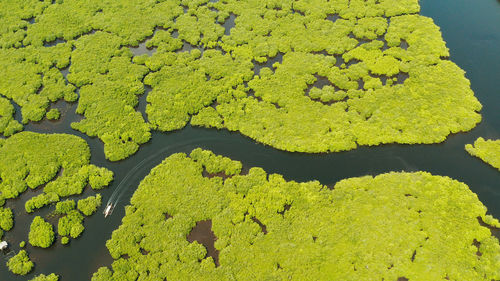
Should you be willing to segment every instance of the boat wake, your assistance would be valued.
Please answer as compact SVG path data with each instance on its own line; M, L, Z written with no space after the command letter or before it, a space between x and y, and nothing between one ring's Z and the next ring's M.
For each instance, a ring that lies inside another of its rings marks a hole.
M5 253L4 254L4 260L8 260L17 254L16 253L14 250L10 250L9 252Z
M142 174L138 172L145 170L146 168L150 169L160 161L166 157L167 152L174 150L178 153L179 148L191 145L195 143L200 144L200 142L210 140L220 140L217 138L210 138L204 138L194 139L184 143L165 147L156 153L144 159L132 168L127 174L120 182L108 200L105 208L103 212L105 218L106 217L110 216L124 194L128 192L135 181L131 181L135 175Z

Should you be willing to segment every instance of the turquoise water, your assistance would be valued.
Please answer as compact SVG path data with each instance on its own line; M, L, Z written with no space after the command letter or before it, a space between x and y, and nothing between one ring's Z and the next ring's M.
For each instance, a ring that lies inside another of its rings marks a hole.
M62 281L69 280L75 281L89 280L92 274L99 266L109 266L112 260L105 247L105 242L110 238L112 231L118 227L124 214L124 208L140 181L151 169L172 153L189 151L196 147L202 147L243 162L246 167L260 166L270 173L281 173L287 180L304 181L316 179L324 184L332 185L340 179L369 174L373 175L391 171L427 171L437 175L444 175L467 183L495 217L500 218L500 172L469 155L462 149L466 143L472 143L477 137L500 138L500 23L500 2L495 0L421 0L422 14L433 18L442 31L453 61L466 71L476 95L484 106L482 111L483 121L471 132L451 136L445 143L433 145L388 145L377 147L362 147L356 150L342 153L312 155L279 151L257 143L237 133L190 127L171 133L154 133L151 141L142 147L137 154L121 162L112 163L104 159L102 143L97 139L88 137L70 129L69 124L79 117L74 114L75 105L57 104L64 109L63 120L30 125L25 129L40 132L59 132L70 133L83 137L91 147L93 164L107 167L115 172L115 182L102 193L105 203L130 171L135 170L120 187L123 194L111 217L105 218L99 213L85 220L85 231L79 239L70 241L69 246L62 246L59 241L52 247L46 250L27 248L31 258L36 264L35 272L27 277L16 277L6 271L5 262L0 263L0 280L26 280L37 274L54 272L63 276ZM24 213L24 202L37 193L28 191L20 198L7 204L16 211L15 229L4 236L17 252L19 242L27 239L28 228L33 216ZM33 215L44 215L48 210L43 210ZM145 104L142 97L139 107L143 109ZM147 158L143 166L136 165Z

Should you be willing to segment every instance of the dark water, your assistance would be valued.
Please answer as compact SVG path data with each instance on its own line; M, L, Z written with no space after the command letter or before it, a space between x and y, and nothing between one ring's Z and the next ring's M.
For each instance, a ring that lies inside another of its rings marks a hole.
M421 0L422 14L433 18L440 27L451 53L451 59L466 71L476 95L484 106L482 111L483 121L471 132L451 136L445 143L433 145L387 145L373 148L363 147L349 152L312 155L279 151L259 144L237 133L189 127L179 131L167 133L154 133L151 141L142 147L137 154L121 162L111 163L104 158L102 142L95 138L90 138L69 128L70 121L79 118L74 112L76 105L56 104L62 111L62 120L54 122L45 121L39 124L28 125L26 130L42 132L61 132L72 133L84 138L91 147L93 164L107 167L115 172L115 180L111 186L102 192L104 203L119 186L125 192L111 217L104 219L100 211L85 221L85 231L80 239L72 240L68 246L61 246L59 240L49 249L42 250L26 246L31 258L36 264L35 272L26 277L16 277L8 272L4 262L0 262L0 280L27 280L37 274L54 272L62 276L62 281L70 280L74 281L89 280L92 274L99 266L109 266L112 261L104 244L110 237L112 231L118 227L124 214L124 207L142 178L166 157L175 152L188 152L196 147L202 147L243 162L247 166L260 166L270 173L279 173L289 180L304 181L316 179L325 184L332 185L340 179L370 174L372 175L392 171L427 171L437 175L445 175L466 183L495 217L500 218L500 174L497 170L470 156L464 151L464 144L473 142L477 137L500 138L500 33L500 3L496 0ZM48 210L43 209L31 216L24 212L24 202L37 193L29 191L7 204L15 210L15 228L4 236L17 252L19 242L27 239L29 225L34 215L46 215ZM136 168L125 183L119 185L126 175L145 159L144 165ZM142 97L139 107L143 108L145 104Z

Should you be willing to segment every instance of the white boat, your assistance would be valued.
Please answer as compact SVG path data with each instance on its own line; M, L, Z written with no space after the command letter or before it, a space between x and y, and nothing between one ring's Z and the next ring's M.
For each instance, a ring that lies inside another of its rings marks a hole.
M106 217L107 217L109 214L110 216L113 211L114 207L112 203L108 203L103 213L105 218Z

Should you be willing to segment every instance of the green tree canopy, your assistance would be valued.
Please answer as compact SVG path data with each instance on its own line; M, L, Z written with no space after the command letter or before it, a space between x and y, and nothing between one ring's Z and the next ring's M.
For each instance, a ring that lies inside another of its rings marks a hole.
M93 276L93 281L149 279L202 280L395 280L399 279L420 280L493 280L500 278L500 245L489 229L500 228L500 222L486 213L486 209L465 184L452 179L423 172L409 173L402 172L346 179L329 188L316 181L300 183L286 180L279 174L268 174L260 168L251 168L247 174L236 172L230 176L206 175L202 155L207 155L212 166L222 170L230 159L197 149L192 152L190 157L182 153L174 154L155 167L141 183L132 197L121 225L106 244L114 260L112 268L100 268ZM210 242L190 238L199 226L208 222L209 229L199 235L207 235L209 230L216 237Z
M56 202L55 213L63 216L59 232L63 236L78 237L84 231L83 218L79 211L75 210L76 204L73 200L67 200L63 202L56 203L65 197L82 193L87 184L94 190L99 190L109 185L113 178L113 173L109 170L90 164L90 149L84 140L76 136L64 134L43 134L31 132L20 132L6 139L0 139L0 207L4 204L5 200L17 197L28 188L35 189L43 187L42 192L26 201L25 206L26 212L30 213ZM32 223L29 242L33 245L41 247L49 247L55 238L52 227L41 218L37 216ZM12 211L7 208L0 208L0 234L12 228L13 222ZM91 210L100 207L100 195L95 195L86 200L85 213L90 214Z
M84 229L83 222L84 218L82 214L77 210L72 210L67 213L67 215L60 218L58 224L58 234L63 237L63 241L67 242L62 244L65 244L70 241L66 239L69 235L71 238L76 238L80 236Z
M57 281L59 280L59 276L53 273L49 274L51 275L47 275L41 274L30 280L31 281Z
M95 196L90 196L84 199L79 200L78 203L78 210L80 210L85 216L89 216L93 214L101 204L101 196L102 195L98 194Z
M465 147L466 151L471 155L479 158L485 162L496 168L500 171L500 140L486 140L480 137L472 144L467 144Z
M54 109L49 110L46 115L47 119L51 120L55 120L59 119L60 115L60 111L59 110L54 108Z
M5 231L9 231L13 226L13 213L11 209L9 208L0 208L0 229Z
M42 217L36 216L32 222L30 227L29 238L29 243L33 246L44 248L50 247L53 244L55 236L54 234L53 227L50 223L45 221Z
M9 100L4 98L0 96L0 134L3 134L5 136L9 136L13 134L18 131L22 130L22 125L14 119L15 110L13 106L9 101Z
M28 255L26 251L22 249L19 253L14 256L7 261L7 265L10 271L15 274L21 275L25 275L29 273L32 269L34 265L32 261L30 260Z
M0 146L0 190L2 199L15 198L29 187L33 189L45 184L44 193L34 198L26 203L27 212L51 202L57 201L56 196L63 197L81 193L89 181L100 189L112 180L112 172L90 165L90 149L84 140L76 136L64 134L43 134L31 132L20 132L5 140Z
M74 210L76 206L76 204L74 200L67 200L59 202L56 204L56 208L55 212L58 214L67 214L72 210Z
M335 1L288 0L162 1L118 0L105 2L98 0L65 0L52 4L46 1L38 2L30 0L25 5L23 1L9 1L0 4L2 23L0 27L0 71L5 74L0 79L0 133L11 135L23 126L13 119L13 102L21 107L23 123L56 118L58 114L50 104L62 99L71 102L78 100L77 113L85 117L71 124L72 128L103 141L105 156L112 161L118 161L134 153L151 138L151 130L171 131L183 128L188 124L240 132L257 141L282 150L306 152L333 152L353 149L360 145L378 145L388 143L435 143L444 141L448 134L471 130L480 120L481 103L475 98L462 69L448 60L449 52L438 28L430 18L419 15L419 0ZM138 111L138 99L149 87L145 116ZM133 49L141 43L156 50L153 54L135 55ZM69 72L65 78L62 69Z

